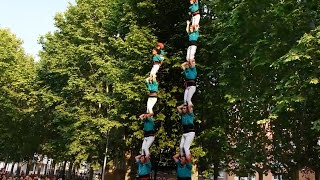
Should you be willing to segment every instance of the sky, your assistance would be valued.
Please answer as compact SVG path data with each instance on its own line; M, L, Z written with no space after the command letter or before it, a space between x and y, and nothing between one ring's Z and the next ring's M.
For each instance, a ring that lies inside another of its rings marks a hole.
M38 44L38 40L40 36L55 30L54 23L54 17L57 12L64 12L68 7L70 2L74 4L75 0L0 0L0 28L9 28L11 31L13 33L24 42L23 46L27 54L32 55L37 60L39 59L37 55L41 49L41 45Z

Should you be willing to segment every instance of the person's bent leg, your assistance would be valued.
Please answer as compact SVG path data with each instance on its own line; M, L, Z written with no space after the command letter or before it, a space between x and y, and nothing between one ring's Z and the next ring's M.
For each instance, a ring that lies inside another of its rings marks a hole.
M190 87L186 87L184 94L184 104L187 104L188 101L186 100L188 100L189 88Z
M155 77L159 69L160 65L158 64L154 64L150 72L150 76L151 78Z
M150 137L145 137L146 141L143 151L144 151L146 156L149 156L150 154L150 153L149 149L153 142L154 142L155 136L148 136Z
M188 46L187 50L187 54L186 59L188 62L189 60L195 58L193 57L194 58L190 57L191 53L191 51L192 47L190 46Z
M185 138L184 147L183 147L185 151L187 157L188 156L190 155L190 147L195 136L195 132L190 132L188 133L183 134L185 135Z
M149 97L147 103L147 113L152 114L153 114L153 108L155 104L157 101L157 97Z
M189 89L187 95L187 104L189 105L193 105L191 99L192 101L192 98L196 90L196 86L189 86L188 89Z
M181 138L180 144L179 149L180 147L180 155L183 156L184 154L184 148L185 140L184 133Z
M141 152L142 150L141 154L143 155L147 155L145 154L146 152L145 151L147 143L147 139L145 136L142 144Z
M190 59L187 61L195 59L196 49L197 51L197 46L195 45L191 45L190 55Z
M199 26L200 20L200 14L196 14L198 15L193 16L191 20L192 21L192 25L195 25L196 27Z

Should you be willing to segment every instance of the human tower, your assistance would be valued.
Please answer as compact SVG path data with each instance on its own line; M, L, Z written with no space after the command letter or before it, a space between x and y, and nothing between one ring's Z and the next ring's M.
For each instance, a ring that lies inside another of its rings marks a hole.
M177 107L177 110L181 117L181 123L184 131L180 142L179 150L180 148L180 153L173 156L173 158L177 165L177 178L183 180L187 180L191 179L191 172L192 168L190 147L195 136L193 106L192 97L196 90L196 80L197 74L195 56L197 48L197 43L199 35L199 27L200 17L198 0L190 0L189 13L192 21L188 20L186 26L186 30L189 40L189 45L187 49L186 61L180 65L181 66L185 80L184 84L185 88L184 95L183 104ZM164 43L158 42L152 51L152 59L153 65L149 76L146 80L146 85L149 91L148 96L146 113L140 115L139 117L143 122L144 139L142 145L141 154L135 157L138 169L139 180L149 180L151 170L150 153L149 149L155 138L155 125L153 116L154 116L153 108L157 101L158 89L159 84L156 79L157 73L165 58Z

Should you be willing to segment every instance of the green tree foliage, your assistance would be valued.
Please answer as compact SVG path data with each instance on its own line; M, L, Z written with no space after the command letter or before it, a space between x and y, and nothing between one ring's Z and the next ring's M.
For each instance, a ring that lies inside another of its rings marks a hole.
M26 55L21 45L23 43L16 36L7 29L0 29L0 117L1 139L0 143L1 153L1 158L15 162L20 161L27 160L32 157L34 153L38 151L40 142L40 138L35 130L39 127L39 124L34 117L34 110L36 102L35 93L33 86L33 84L35 77L35 69L33 59Z

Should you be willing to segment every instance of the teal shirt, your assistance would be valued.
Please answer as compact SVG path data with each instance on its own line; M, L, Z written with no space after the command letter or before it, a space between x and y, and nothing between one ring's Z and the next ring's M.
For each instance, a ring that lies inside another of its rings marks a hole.
M195 2L189 6L189 10L192 14L193 13L199 10L199 3L197 2Z
M162 60L160 55L159 54L155 54L155 56L154 54L152 58L153 62L160 62Z
M149 118L145 118L144 121L144 129L142 130L147 131L154 131L155 126L154 119L150 117Z
M184 165L181 164L180 160L176 163L177 165L177 177L178 177L182 178L191 177L192 171L192 164L191 162Z
M182 125L189 125L193 124L194 118L194 113L192 112L190 113L186 113L181 115L181 121Z
M186 68L183 72L183 73L185 77L185 79L190 80L195 80L197 76L197 72L196 67L188 67L190 68Z
M137 163L138 167L138 175L141 176L147 175L151 173L151 170L152 166L150 161L145 163L141 163L140 159Z
M146 82L147 87L150 92L152 91L153 92L158 92L158 88L159 84L158 85L157 81L153 80L153 82L152 83L148 82L150 81Z
M160 49L160 55L164 56L165 54L166 56L166 52L164 50Z
M197 41L199 37L199 31L198 30L196 31L191 32L193 33L188 33L189 37L189 41Z

